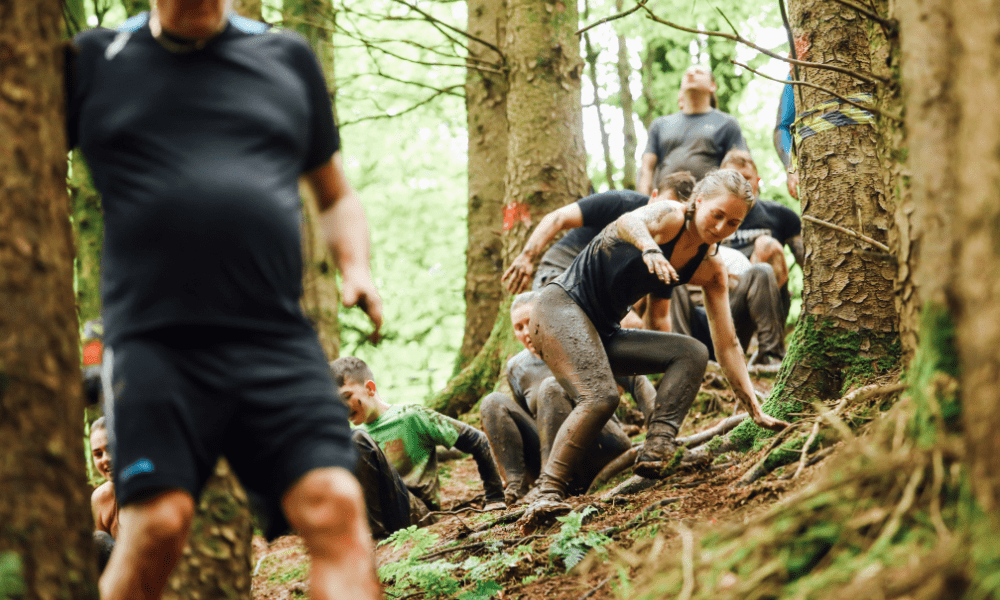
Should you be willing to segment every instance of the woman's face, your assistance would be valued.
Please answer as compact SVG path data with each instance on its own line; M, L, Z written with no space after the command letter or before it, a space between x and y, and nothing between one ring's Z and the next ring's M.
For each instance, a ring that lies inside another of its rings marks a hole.
M711 244L718 243L733 234L738 228L747 214L749 207L744 200L730 193L724 193L713 197L699 196L696 200L696 210L693 222L697 233L704 243Z

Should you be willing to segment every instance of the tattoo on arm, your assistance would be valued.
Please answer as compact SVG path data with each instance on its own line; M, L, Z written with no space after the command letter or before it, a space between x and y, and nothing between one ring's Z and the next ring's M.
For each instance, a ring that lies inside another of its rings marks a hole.
M677 209L668 202L662 202L647 206L622 216L615 222L618 237L642 250L657 246L652 236L652 231L658 230L663 220Z
M788 242L789 247L797 264L801 267L803 267L804 261L804 245L802 236L798 235L790 239Z

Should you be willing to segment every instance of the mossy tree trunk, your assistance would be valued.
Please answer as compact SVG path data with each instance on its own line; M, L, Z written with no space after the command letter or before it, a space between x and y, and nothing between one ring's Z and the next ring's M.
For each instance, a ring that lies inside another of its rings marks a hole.
M464 369L483 348L497 319L498 309L503 299L503 289L500 282L502 272L501 233L503 223L504 177L507 161L507 85L503 57L497 50L505 37L506 23L506 3L483 0L468 0L468 33L494 46L489 47L470 39L465 90L469 142L468 159L468 223L467 266L465 284L466 318L463 342L456 363L456 369Z
M805 250L803 310L765 411L783 419L812 402L839 398L845 391L897 366L900 353L897 315L893 294L896 267L893 257L826 226L803 221ZM802 214L858 232L883 243L888 240L895 212L894 197L886 194L877 149L878 128L873 124L861 124L826 129L804 140L797 148ZM790 20L801 59L843 67L859 73L872 73L868 24L855 12L836 3L801 0L789 2ZM875 92L873 85L835 71L800 68L800 78L846 96ZM798 115L831 98L827 93L802 86L796 96ZM741 446L770 434L747 421L733 432L729 438ZM849 108L845 103L821 109L821 114Z
M0 175L0 327L0 552L0 595L6 598L59 600L96 599L96 569L81 428L83 409L79 365L79 334L72 293L73 261L66 179L67 172L64 109L62 3L55 0L13 0L0 5Z
M582 60L577 36L578 16L575 3L541 0L508 0L506 36L502 48L509 71L507 103L508 140L502 242L504 267L520 252L534 224L550 211L583 197L588 189L582 122L581 87ZM509 323L508 303L504 303L483 350L429 404L434 409L453 415L467 411L484 395L494 389L508 356L519 348Z

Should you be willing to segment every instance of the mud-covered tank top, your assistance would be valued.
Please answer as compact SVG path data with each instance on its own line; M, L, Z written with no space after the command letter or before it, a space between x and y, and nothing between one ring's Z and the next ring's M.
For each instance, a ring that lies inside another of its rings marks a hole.
M647 294L669 299L674 286L688 283L708 251L709 244L700 245L694 257L682 267L676 270L679 280L671 284L664 283L654 274L649 272L639 248L611 233L613 223L601 231L577 257L568 269L551 283L560 286L586 313L603 339L606 340L619 330L620 322L634 303ZM688 218L674 238L658 247L669 261L676 243L685 230Z

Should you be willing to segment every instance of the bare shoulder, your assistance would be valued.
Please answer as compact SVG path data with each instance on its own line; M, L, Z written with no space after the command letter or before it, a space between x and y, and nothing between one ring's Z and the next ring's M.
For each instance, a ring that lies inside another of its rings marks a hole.
M722 289L727 289L727 271L724 262L721 257L715 254L714 246L708 250L708 253L693 275L690 281L692 285L700 286L708 292L712 288L718 287Z
M97 506L105 505L115 502L115 496L112 482L108 481L94 489L91 498L91 504Z

